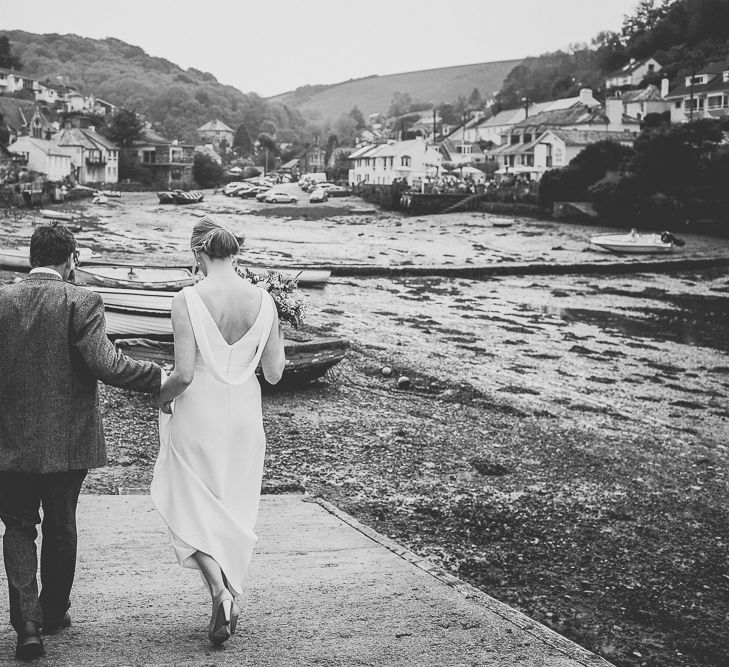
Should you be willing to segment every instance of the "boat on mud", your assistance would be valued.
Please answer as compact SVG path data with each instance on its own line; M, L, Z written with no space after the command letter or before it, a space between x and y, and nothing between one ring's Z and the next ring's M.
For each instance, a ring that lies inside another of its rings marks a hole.
M192 273L189 269L182 267L156 267L140 265L107 264L94 264L75 269L76 283L81 285L140 290L179 291L184 287L195 283L202 277ZM287 279L296 279L300 287L321 287L325 285L331 274L329 270L249 267L253 273L264 274L270 270L280 273Z
M75 282L80 285L139 290L168 291L178 291L187 286L195 284L197 279L188 268L177 267L159 267L124 265L89 265L75 270Z
M159 204L187 204L198 203L202 201L204 197L204 193L197 191L191 191L175 190L171 191L158 192Z
M30 251L29 247L23 247L15 249L6 249L0 248L0 268L9 270L26 272L30 271L29 255ZM79 261L82 263L91 259L94 255L93 251L88 248L79 248Z
M344 358L349 347L349 340L342 338L315 338L308 340L285 340L284 344L286 361L281 383L302 383L322 377L328 370L337 364ZM158 363L172 363L174 359L174 344L170 341L162 341L145 338L120 338L115 341L115 345L125 354L136 359L154 361ZM261 370L260 365L256 372L263 381Z
M590 243L603 249L618 253L636 254L657 253L669 253L673 251L674 246L682 247L685 243L669 232L646 234L639 233L633 228L628 234L618 234L594 236L590 238Z

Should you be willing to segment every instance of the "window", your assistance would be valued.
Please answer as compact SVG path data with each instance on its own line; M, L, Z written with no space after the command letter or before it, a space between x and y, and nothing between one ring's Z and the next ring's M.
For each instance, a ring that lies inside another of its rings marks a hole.
M679 100L675 102L675 108L680 109L682 105L682 101L680 100Z
M526 143L531 143L532 141L532 135L530 134L524 134L523 138L523 142Z
M723 95L719 94L720 95L712 95L707 98L707 105L708 109L718 109L722 108L723 104Z
M170 174L172 179L175 180L180 180L182 177L182 170L178 168L172 168Z
M401 159L401 166L406 167L410 167L411 165L411 160L410 156L402 156Z
M515 145L519 143L519 135L511 135L510 139L510 143L511 145Z
M686 110L703 110L704 106L704 98L696 98L690 99L685 99L685 106Z
M142 153L142 162L145 164L152 164L156 163L156 150L144 150Z
M653 63L649 63L648 66L648 71L649 73L653 73L655 70L655 66Z

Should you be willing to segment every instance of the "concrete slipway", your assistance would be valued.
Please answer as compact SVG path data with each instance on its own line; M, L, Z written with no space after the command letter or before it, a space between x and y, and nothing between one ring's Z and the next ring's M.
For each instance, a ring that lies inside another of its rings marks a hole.
M73 627L62 634L46 638L47 657L35 663L40 666L164 665L207 666L211 665L282 666L444 666L608 667L608 663L505 605L454 578L328 504L293 494L263 496L258 526L259 546L250 571L248 594L244 601L237 635L218 650L207 642L206 629L210 611L207 593L198 573L176 566L163 524L147 496L81 496L79 513L79 564L72 606ZM0 665L13 664L14 634L7 621L7 591L4 570L0 579Z

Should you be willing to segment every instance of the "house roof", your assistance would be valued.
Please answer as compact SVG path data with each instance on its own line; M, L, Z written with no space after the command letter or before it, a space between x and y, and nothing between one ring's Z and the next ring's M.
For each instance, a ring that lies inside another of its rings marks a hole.
M224 131L233 133L235 131L228 126L222 121L218 119L215 119L208 122L201 126L197 130L198 132L207 131Z
M609 79L627 76L631 74L650 61L654 61L661 67L659 63L652 57L632 61L628 63L618 70L610 74L607 78Z
M3 116L5 123L11 128L18 131L27 126L35 108L35 102L10 97L0 96L0 112Z
M685 86L685 78L683 78L682 83L673 90L667 97L667 99L689 97L693 90L693 94L719 92L725 92L729 91L729 81L723 81L723 73L720 71L705 71L701 72L696 72L697 76L703 74L708 75L707 83L690 86Z
M568 145L579 146L586 146L601 141L614 141L620 143L631 143L635 140L636 134L630 131L585 130L559 129L549 129L539 137L536 143L540 142L544 134L550 133L558 137Z
M117 150L118 148L115 144L94 131L88 129L72 128L64 128L58 132L54 140L61 146L81 146L86 149L91 150L96 150L100 147L110 150Z
M624 103L633 103L651 101L655 100L658 101L663 99L658 88L654 85L650 84L646 88L638 90L631 90L623 92L620 96L620 98Z
M518 121L523 115L523 108L503 110L494 115L487 118L482 118L478 124L478 127L499 127L505 125L511 125Z
M280 169L292 169L297 166L299 162L299 158L295 158L293 159L288 161L280 166Z
M46 140L25 136L23 137L19 137L17 141L10 145L9 150L14 153L13 147L20 145L21 149L24 143L30 144L47 155L58 155L68 157L72 155L61 146L58 145L55 140Z
M512 129L516 129L538 131L554 127L576 125L609 125L609 119L603 107L588 107L581 103L571 108L559 110L546 111L529 116L520 122L515 124ZM623 123L639 126L639 121L623 113Z

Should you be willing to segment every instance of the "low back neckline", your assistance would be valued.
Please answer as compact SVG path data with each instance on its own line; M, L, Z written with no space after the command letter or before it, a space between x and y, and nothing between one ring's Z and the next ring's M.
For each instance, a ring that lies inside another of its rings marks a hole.
M219 326L201 296L195 288L194 286L190 286L184 289L194 292L196 297L202 306L203 311L205 312L212 323L219 336L226 345L230 348L235 346L246 338L254 329L257 323L260 318L264 308L264 293L261 294L260 302L257 314L252 324L238 339L231 343L229 343L221 331Z

